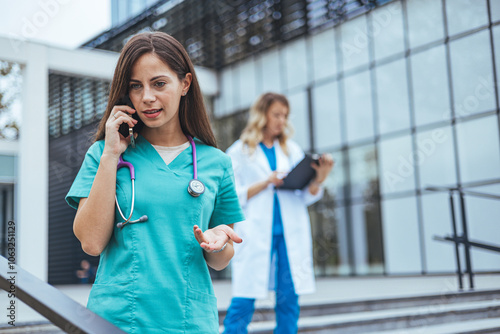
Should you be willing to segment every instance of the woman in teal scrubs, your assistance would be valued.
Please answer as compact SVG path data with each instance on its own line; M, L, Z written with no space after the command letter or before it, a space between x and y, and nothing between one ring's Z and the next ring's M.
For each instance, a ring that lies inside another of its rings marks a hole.
M163 32L137 34L124 46L117 64L110 91L108 106L99 126L95 143L89 148L81 168L66 198L69 205L77 209L73 229L85 252L93 256L101 255L96 278L89 297L88 308L129 333L219 333L217 305L207 265L217 270L225 269L234 253L232 243L243 241L232 229L232 224L244 220L233 182L234 177L230 158L217 149L193 66L182 44ZM196 150L197 179L204 183L206 191L197 197L193 196L186 190L194 173L193 158L194 148L187 139L193 136ZM117 131L122 123L127 123L129 127L143 127L134 133L135 147L130 146L131 136L126 138ZM133 193L130 173L127 168L116 169L120 156L135 167L135 190ZM115 204L115 196L123 214L128 218L133 207L132 222L147 214L147 221L119 226L123 219ZM116 103L125 95L129 96L134 108ZM139 119L131 118L134 113Z

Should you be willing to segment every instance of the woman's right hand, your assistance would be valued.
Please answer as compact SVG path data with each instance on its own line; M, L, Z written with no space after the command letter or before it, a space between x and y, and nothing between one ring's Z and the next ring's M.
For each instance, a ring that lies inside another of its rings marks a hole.
M278 187L282 185L284 181L283 180L279 175L284 173L280 173L277 171L273 171L272 175L271 173L267 180L268 184L272 184L271 183L275 186Z
M249 187L247 191L247 200L251 198L259 193L265 189L271 184L275 185L277 187L281 186L283 184L283 180L280 176L281 173L275 171L271 173L267 179L258 182Z
M131 139L130 136L125 138L117 131L122 123L127 123L129 127L134 127L138 121L132 118L131 115L136 112L133 108L125 105L118 105L113 107L106 123L105 141L105 145L103 154L106 153L117 157L124 152L130 143Z

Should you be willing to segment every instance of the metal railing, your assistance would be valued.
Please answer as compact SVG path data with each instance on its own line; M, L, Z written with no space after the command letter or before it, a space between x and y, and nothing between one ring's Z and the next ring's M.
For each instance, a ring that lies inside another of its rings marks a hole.
M54 287L36 277L5 258L0 256L0 288L7 292L10 300L7 306L14 305L13 321L15 321L16 314L15 310L17 300L20 300L42 315L59 328L68 333L78 334L82 333L97 334L101 333L106 334L125 334L125 332L64 294ZM15 324L17 328L20 324Z
M450 236L434 236L433 239L438 241L451 242L455 243L456 271L459 285L459 289L463 291L463 282L460 255L460 244L464 244L465 262L466 269L465 271L469 277L469 289L474 290L474 276L472 266L470 251L471 247L474 247L500 253L500 246L488 244L483 242L470 240L469 237L466 212L465 199L465 195L473 197L485 198L497 200L500 200L500 196L491 194L468 190L461 187L426 187L425 190L438 192L447 191L449 195L450 210L453 234ZM460 206L462 233L460 236L457 231L457 227L455 207L455 194L458 193Z

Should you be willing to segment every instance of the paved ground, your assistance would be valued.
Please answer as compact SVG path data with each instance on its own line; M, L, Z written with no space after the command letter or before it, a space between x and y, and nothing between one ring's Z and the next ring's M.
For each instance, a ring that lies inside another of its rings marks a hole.
M456 275L443 275L438 276L390 277L370 277L317 279L317 290L314 294L302 296L299 301L303 305L310 304L372 299L413 296L430 294L451 293L459 291ZM70 297L82 304L86 304L91 285L66 285L56 287ZM229 305L231 297L231 286L230 281L216 281L214 285L219 309L226 309ZM500 289L500 274L481 274L475 276L475 282L476 290L483 290ZM44 318L24 304L19 302L16 323L22 323L43 321ZM257 301L257 306L273 306L273 295L269 294L268 299ZM0 294L0 309L5 309L9 300L3 290ZM8 319L4 316L0 316L0 326L6 325ZM467 288L469 283L465 279L464 283Z

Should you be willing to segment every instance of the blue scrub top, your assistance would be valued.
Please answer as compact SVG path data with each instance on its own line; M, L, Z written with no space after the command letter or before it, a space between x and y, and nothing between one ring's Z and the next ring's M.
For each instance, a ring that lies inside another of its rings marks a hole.
M276 188L275 189L274 195L273 212L273 235L278 236L283 234L283 225L282 220L279 200ZM276 158L275 147L268 148L266 145L261 142L260 145L266 156L270 165L271 171L275 171L277 167Z
M129 224L118 230L116 223L122 221L117 209L115 213L115 227L109 243L101 255L95 282L89 295L88 308L129 333L219 333L217 305L207 265L201 248L193 235L193 227L196 223L203 231L221 224L230 224L243 221L244 217L235 191L233 171L230 158L221 151L196 139L198 178L205 184L206 192L197 198L190 196L186 188L193 177L192 146L181 152L168 166L147 139L139 135L136 141L136 148L128 147L122 158L135 166L135 206L132 221L146 214L149 220L145 223ZM80 198L88 197L104 147L104 141L98 141L89 148L81 168L66 198L69 205L77 209ZM131 182L128 168L121 168L117 173L116 193L122 211L127 218L130 214L131 196Z

